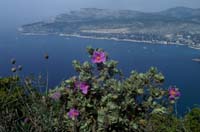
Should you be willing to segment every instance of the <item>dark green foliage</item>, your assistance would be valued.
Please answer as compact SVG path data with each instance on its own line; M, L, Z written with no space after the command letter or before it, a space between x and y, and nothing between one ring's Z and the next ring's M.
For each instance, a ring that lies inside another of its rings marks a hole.
M172 115L154 114L149 118L149 119L145 129L147 130L145 131L154 132L183 132L185 131L183 126L182 125L181 120L177 118Z
M21 132L28 131L41 131L39 132L48 131L53 131L51 132L66 130L65 125L61 125L64 123L64 119L63 115L65 110L65 104L59 101L56 102L52 100L47 96L43 96L43 94L38 92L37 93L36 87L37 86L32 84L34 80L30 78L26 78L25 83L21 83L19 78L14 76L15 77L0 78L0 132L12 132L23 131Z
M184 120L185 127L186 127L188 131L193 132L199 132L200 130L200 108L196 108L192 109L189 113L185 115Z
M26 100L26 97L22 88L19 84L19 78L17 77L9 77L7 78L1 78L0 81L0 128L1 126L0 130L2 129L8 131L16 131L20 122L21 119L22 121L23 114L24 114L22 110L23 110L24 104ZM13 127L13 124L17 125L16 126L16 128Z

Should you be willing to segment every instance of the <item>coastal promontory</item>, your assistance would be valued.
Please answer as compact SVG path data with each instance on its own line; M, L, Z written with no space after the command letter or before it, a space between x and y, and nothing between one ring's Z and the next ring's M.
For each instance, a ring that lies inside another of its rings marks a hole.
M113 10L90 8L86 8L74 11L72 11L59 15L54 18L47 21L42 21L30 24L24 25L20 28L20 32L24 34L31 35L40 35L55 34L65 36L71 36L92 38L120 40L131 41L137 41L153 43L168 44L182 44L187 45L194 48L200 48L200 9L195 9L183 7L178 7L158 12L149 13L130 10Z

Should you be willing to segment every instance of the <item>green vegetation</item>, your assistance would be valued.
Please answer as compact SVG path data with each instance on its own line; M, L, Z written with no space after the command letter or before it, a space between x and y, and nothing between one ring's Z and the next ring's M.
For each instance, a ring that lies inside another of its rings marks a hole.
M139 73L135 71L132 71L129 77L125 78L117 67L117 62L108 58L108 54L101 49L96 49L88 48L87 50L91 58L92 63L88 62L81 63L78 61L73 61L73 65L78 74L78 75L70 78L64 81L54 89L48 91L48 94L38 92L37 80L27 78L24 80L16 75L10 77L0 78L0 131L6 132L35 131L44 132L42 131L53 132L59 131L74 132L154 132L200 132L200 108L194 108L182 118L176 117L173 113L173 106L180 95L178 88L172 87L168 89L161 87L165 79L163 75L155 68L151 68L145 73Z
M200 109L199 108L195 108L193 109L187 114L185 116L184 122L186 129L191 131L196 132L200 131Z

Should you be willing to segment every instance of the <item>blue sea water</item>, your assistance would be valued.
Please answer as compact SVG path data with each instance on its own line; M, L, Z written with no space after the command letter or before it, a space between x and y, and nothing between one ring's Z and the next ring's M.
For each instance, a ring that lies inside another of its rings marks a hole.
M69 38L52 35L42 36L23 36L16 32L8 32L0 33L0 76L7 76L12 74L10 70L12 66L10 63L10 58L15 58L18 64L23 66L23 70L20 74L25 76L31 73L37 75L41 72L45 76L47 65L48 65L50 87L52 88L57 85L63 80L68 78L74 75L75 73L71 63L75 59L82 61L86 60L90 61L87 54L86 49L87 46L91 46L95 48L102 48L109 53L110 58L119 61L118 68L122 69L127 77L132 70L136 70L139 72L144 72L148 70L150 66L155 66L165 75L166 79L164 85L166 88L170 85L175 85L180 88L182 94L177 106L179 112L183 113L186 112L187 108L191 107L195 104L200 104L200 91L199 87L200 83L200 63L191 61L194 58L200 57L200 50L191 49L185 46L149 44L141 43L126 42L106 40L85 39L72 37ZM49 57L48 63L44 58L44 53L48 53L50 58Z

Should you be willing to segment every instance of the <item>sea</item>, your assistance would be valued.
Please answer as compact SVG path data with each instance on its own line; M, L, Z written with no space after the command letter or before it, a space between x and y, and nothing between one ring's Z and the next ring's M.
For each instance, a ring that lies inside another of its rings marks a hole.
M179 113L185 113L195 106L199 106L200 102L200 63L192 61L192 59L200 57L200 50L189 48L187 46L173 45L150 44L144 43L128 42L109 40L105 40L89 39L73 37L63 37L55 35L22 35L16 30L8 30L4 31L0 31L0 76L5 77L13 74L10 69L14 66L9 62L13 58L17 61L15 66L22 65L24 69L18 74L23 77L33 75L36 77L41 75L46 76L48 70L49 86L52 89L59 85L64 80L77 74L73 68L72 63L73 60L79 60L80 62L91 61L86 51L86 47L90 46L94 48L103 48L109 55L110 59L119 61L118 68L122 70L125 76L129 76L131 71L135 70L139 72L146 72L152 66L157 67L159 71L163 73L165 77L165 82L163 85L164 89L170 86L177 86L181 92L181 97L177 103L177 109ZM44 57L45 53L49 55L49 59L45 61Z

